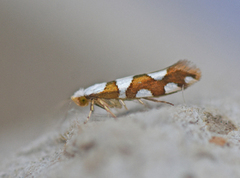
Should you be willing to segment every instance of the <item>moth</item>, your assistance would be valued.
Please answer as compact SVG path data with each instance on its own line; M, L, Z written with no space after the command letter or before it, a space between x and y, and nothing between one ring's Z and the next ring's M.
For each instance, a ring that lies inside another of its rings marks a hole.
M172 105L174 104L164 101L157 100L154 98L174 93L183 89L185 89L196 82L200 80L201 76L201 70L187 60L179 60L178 62L164 69L157 71L149 73L131 76L114 80L114 81L95 84L85 89L81 88L77 91L74 94L71 98L78 106L87 106L90 102L90 110L89 114L85 122L86 124L94 110L94 105L98 106L110 113L112 117L116 118L115 114L109 108L122 108L123 105L127 109L126 105L123 101L130 100L138 100L142 104L144 104L142 99L158 102L166 103Z

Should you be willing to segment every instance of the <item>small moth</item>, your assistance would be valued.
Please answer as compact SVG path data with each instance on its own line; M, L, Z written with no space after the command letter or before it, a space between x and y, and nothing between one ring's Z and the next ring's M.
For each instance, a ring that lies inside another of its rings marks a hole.
M81 88L77 91L74 94L71 98L78 106L87 106L90 102L90 110L89 114L85 122L86 124L94 110L94 104L104 109L112 115L115 119L116 117L109 108L122 108L123 105L127 110L127 108L124 102L126 100L138 100L142 104L144 104L141 99L165 103L173 105L174 104L164 101L160 101L153 98L158 97L174 93L181 90L186 88L201 79L201 73L200 69L194 66L190 61L186 60L181 60L176 63L164 69L157 71L145 74L130 76L123 78L118 79L114 81L95 84L85 89Z

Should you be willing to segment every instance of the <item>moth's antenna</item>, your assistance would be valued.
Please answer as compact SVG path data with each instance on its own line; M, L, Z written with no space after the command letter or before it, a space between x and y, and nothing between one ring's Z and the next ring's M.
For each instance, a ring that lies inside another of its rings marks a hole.
M57 127L61 127L64 122L68 116L69 109L72 102L73 101L69 100L67 110L64 115L64 116L59 123L59 126Z
M68 112L72 102L71 99L68 104L67 111L65 114L64 120L63 118L61 125L64 121L65 121L68 115Z
M184 85L182 85L182 95L184 103L185 104L186 104L184 96Z

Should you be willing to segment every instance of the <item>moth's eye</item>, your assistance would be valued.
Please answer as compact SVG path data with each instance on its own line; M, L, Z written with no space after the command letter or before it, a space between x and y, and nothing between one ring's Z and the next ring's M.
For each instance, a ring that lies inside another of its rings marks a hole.
M85 96L81 96L80 98L79 96L79 105L82 106L87 106L88 104L88 100Z

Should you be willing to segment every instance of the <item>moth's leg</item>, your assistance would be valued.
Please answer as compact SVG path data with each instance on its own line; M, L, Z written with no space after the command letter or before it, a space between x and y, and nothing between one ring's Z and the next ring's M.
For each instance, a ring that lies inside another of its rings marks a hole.
M83 123L86 124L90 118L91 115L94 110L94 100L91 100L90 107L90 111L86 121Z
M143 98L150 101L151 101L164 103L169 104L173 106L175 105L169 102L163 101L162 101L151 98Z
M107 107L114 108L114 107L117 108L122 108L122 104L120 103L118 99L100 99L103 101L109 106Z
M144 107L149 109L150 107L150 105L149 104L144 102L140 99L137 99L139 103L143 105ZM145 98L144 97L144 99L145 99Z
M99 107L103 109L105 108L100 104L97 102L94 103L94 104Z
M146 104L140 99L136 99L138 100L140 104L144 105L146 108Z
M119 99L120 103L124 106L127 111L128 109L126 106L126 105L123 100Z
M182 86L182 95L184 103L185 104L186 103L185 100L184 95L184 91L183 91L185 87L184 88L184 83Z
M110 107L106 104L108 103L106 103L102 100L101 99L97 99L97 100L104 108L104 109L112 115L112 117L116 118L116 117L111 111L109 108Z

